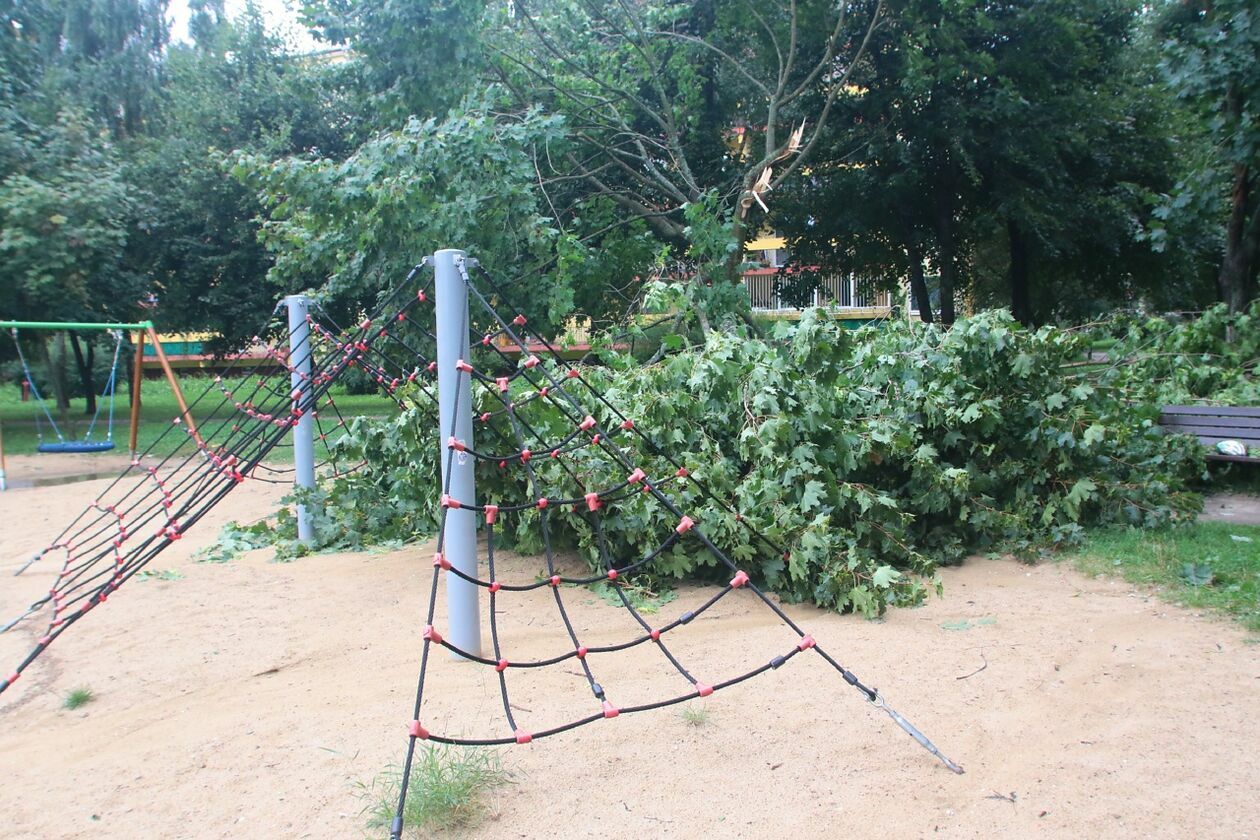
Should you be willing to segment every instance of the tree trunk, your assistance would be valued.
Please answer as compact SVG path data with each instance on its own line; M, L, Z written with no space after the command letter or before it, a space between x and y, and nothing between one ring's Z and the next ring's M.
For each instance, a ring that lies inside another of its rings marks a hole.
M924 274L922 253L919 247L913 244L907 244L905 249L909 260L909 271L912 296L922 321L929 324L933 323L933 314L930 298L926 284Z
M79 376L85 396L85 415L90 417L96 413L96 397L93 377L94 349L91 342L87 342L87 355L85 355L76 332L72 331L69 334Z
M55 339L56 345L56 354L51 352L47 343L41 342L45 365L53 392L58 413L64 417L69 412L69 401L66 383L65 360L65 348L64 333L58 332Z
M1018 222L1013 218L1007 220L1010 252L1009 281L1011 297L1011 309L1013 317L1025 326L1032 326L1033 322L1030 298L1027 244Z
M1222 301L1226 303L1230 313L1243 311L1253 296L1252 281L1255 274L1257 250L1260 246L1260 207L1251 207L1253 186L1249 167L1240 164L1235 167L1230 214L1226 232L1225 252L1218 280L1218 287Z
M956 251L954 238L952 202L945 198L946 192L945 187L937 189L937 198L934 216L934 226L938 249L940 300L940 319L943 324L950 325L954 322L956 317L954 303L956 283Z

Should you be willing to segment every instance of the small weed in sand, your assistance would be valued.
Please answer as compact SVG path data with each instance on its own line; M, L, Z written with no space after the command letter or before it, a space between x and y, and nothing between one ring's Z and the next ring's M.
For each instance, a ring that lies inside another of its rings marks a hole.
M676 591L664 588L654 589L643 583L620 581L616 584L606 581L599 581L591 585L591 589L609 606L624 607L621 595L618 590L625 595L626 599L634 609L643 614L655 614L664 605L676 600L678 596Z
M182 579L183 575L180 571L172 569L158 570L146 570L139 571L136 575L137 580L152 580L173 581Z
M708 724L710 719L710 712L705 706L687 706L681 710L680 715L684 722L689 725L695 727L702 727Z
M489 810L486 798L490 791L509 782L509 774L503 768L498 752L489 749L430 744L424 744L417 749L411 772L404 815L404 825L409 837L429 836L432 832L472 826L481 821ZM394 819L402 774L400 768L390 768L367 785L361 785L361 796L366 802L363 813L367 816L369 830L389 829Z
M62 707L66 710L75 710L83 706L94 699L94 694L91 689L84 687L79 687L68 692L63 701Z

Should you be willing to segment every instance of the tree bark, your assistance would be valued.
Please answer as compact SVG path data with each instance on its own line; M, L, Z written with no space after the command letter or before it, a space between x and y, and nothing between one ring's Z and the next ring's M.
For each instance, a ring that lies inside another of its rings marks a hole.
M87 352L86 357L76 332L71 331L69 335L79 377L85 396L85 415L90 416L94 415L96 411L96 397L93 376L94 350L90 342L87 342Z
M916 244L907 244L905 248L908 257L911 292L922 322L929 324L933 323L933 314L930 298L924 277L923 260L921 249Z
M937 242L939 265L940 303L940 321L946 325L951 325L956 319L954 300L956 284L956 250L953 225L953 203L946 197L948 186L942 185L936 191L937 195L933 222Z
M1024 326L1033 326L1029 286L1029 272L1027 246L1023 233L1018 222L1012 218L1007 220L1010 252L1009 280L1012 316Z
M57 345L57 352L54 357L47 342L41 341L40 345L45 366L54 396L58 413L64 417L69 412L69 401L66 384L65 365L65 352L64 333L58 332L54 340Z
M1246 165L1240 164L1235 167L1230 214L1226 232L1225 252L1218 280L1218 287L1222 301L1226 303L1231 314L1244 310L1253 296L1251 286L1255 273L1257 252L1260 247L1260 207L1252 207L1253 186L1250 169Z

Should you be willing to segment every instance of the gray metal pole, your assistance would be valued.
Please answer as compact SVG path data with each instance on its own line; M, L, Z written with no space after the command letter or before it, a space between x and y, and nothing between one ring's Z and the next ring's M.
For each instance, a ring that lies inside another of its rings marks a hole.
M452 498L469 505L476 504L473 460L467 453L449 450L447 444L451 435L472 449L473 435L470 376L457 370L457 361L469 359L468 292L461 270L466 254L463 250L445 249L434 254L437 359L439 406L439 440L443 485ZM446 577L449 636L452 645L475 655L481 654L479 591L478 586L449 573ZM443 547L445 558L453 567L472 577L477 577L476 522L473 510L451 508L446 511Z
M309 301L305 295L292 295L284 298L283 302L287 308L290 339L291 390L301 397L294 404L302 406L311 388L312 360L308 315ZM315 485L314 430L313 406L303 407L303 414L293 428L294 478L295 487L313 489ZM309 545L314 538L311 514L303 504L297 504L296 515L299 541Z

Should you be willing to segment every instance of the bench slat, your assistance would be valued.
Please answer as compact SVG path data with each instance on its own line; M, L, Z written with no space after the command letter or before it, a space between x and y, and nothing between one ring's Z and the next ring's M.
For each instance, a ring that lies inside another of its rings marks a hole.
M1250 430L1260 430L1260 421L1254 422L1238 422L1229 418L1188 418L1184 416L1160 417L1160 424L1166 426L1172 426L1196 429L1205 428L1214 428L1237 429L1245 431Z
M1245 456L1232 456L1211 452L1206 455L1206 460L1226 461L1240 463L1260 463L1260 458Z
M1165 406L1161 408L1161 414L1170 415L1187 415L1254 418L1260 420L1260 407L1240 406L1204 406L1192 405L1190 406Z
M1198 436L1199 438L1210 437L1225 439L1255 440L1260 442L1260 426L1246 428L1227 426L1193 426L1176 423L1161 423L1166 430Z

